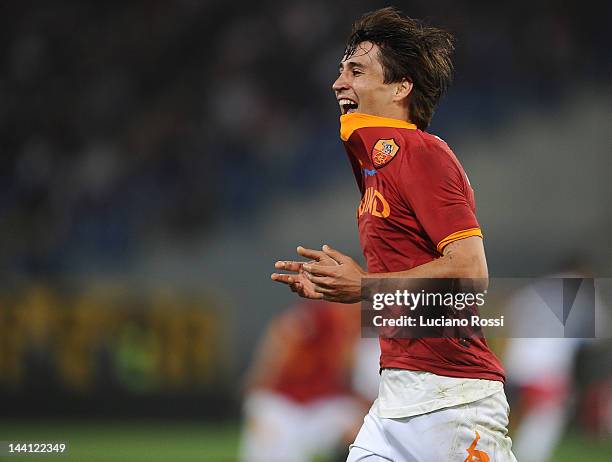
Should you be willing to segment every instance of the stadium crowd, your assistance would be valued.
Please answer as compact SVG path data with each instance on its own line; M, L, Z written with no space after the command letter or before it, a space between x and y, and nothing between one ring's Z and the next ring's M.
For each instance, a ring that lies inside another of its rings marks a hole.
M338 1L241 2L229 18L224 3L185 0L119 3L81 2L9 2L0 7L0 100L0 223L0 267L9 274L41 276L76 271L85 265L121 267L146 244L202 238L216 226L243 226L274 193L288 190L298 197L325 180L316 166L325 165L327 182L346 165L338 150L336 111L330 88L347 31L346 7L357 13L380 6L375 2ZM548 2L494 3L490 2L416 1L397 5L416 17L433 17L457 35L456 85L434 120L445 134L472 124L491 127L528 105L553 105L559 95L578 84L600 80L611 70L603 37L606 14L594 14L577 1L558 5Z

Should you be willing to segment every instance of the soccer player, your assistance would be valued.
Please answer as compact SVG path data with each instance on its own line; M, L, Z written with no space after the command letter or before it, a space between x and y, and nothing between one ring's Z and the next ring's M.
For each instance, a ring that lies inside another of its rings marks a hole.
M452 35L404 16L394 8L384 8L365 15L354 24L333 88L341 110L340 133L362 196L357 212L360 241L368 267L368 273L349 257L325 244L321 251L298 247L298 253L310 262L280 261L274 266L290 274L272 273L272 280L287 284L302 297L352 303L361 299L361 280L365 278L489 278L480 227L476 218L473 191L460 163L444 141L426 132L435 108L451 79ZM484 338L433 338L401 339L381 337L381 382L378 397L367 415L349 454L348 461L443 461L486 462L515 461L507 431L509 409L503 388L504 374L501 364L490 350Z
M540 333L533 326L556 326L559 335L563 335L567 326L556 324L556 315L545 300L551 300L561 287L544 283L539 288L534 284L521 289L510 298L504 311L513 314L512 323L515 333L524 338L510 338L503 354L509 378L508 385L515 398L515 413L514 452L521 462L548 462L561 438L571 415L572 397L576 392L572 377L578 352L581 347L597 341L578 338L530 338L530 334ZM571 325L589 325L588 314L593 314L600 325L606 325L606 309L599 293L595 289L593 301L584 292L581 297L578 292L573 300ZM575 255L564 261L558 273L552 274L548 278L593 278L592 272L583 256ZM555 328L548 330L546 337L554 335ZM562 295L563 303L569 297Z
M369 352L378 350L378 346L359 338L359 306L307 300L290 307L272 321L264 336L247 376L244 410L245 421L242 436L240 460L244 462L310 462L317 457L331 460L335 456L346 458L345 448L356 436L361 418L376 397L378 388L377 359Z

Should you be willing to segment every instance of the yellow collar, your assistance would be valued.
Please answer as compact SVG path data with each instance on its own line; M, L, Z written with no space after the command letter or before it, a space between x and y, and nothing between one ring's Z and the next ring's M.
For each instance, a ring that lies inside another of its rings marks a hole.
M367 127L387 127L411 129L417 129L416 125L403 120L389 118L359 113L352 113L348 114L340 115L340 136L343 141L347 141L355 130Z

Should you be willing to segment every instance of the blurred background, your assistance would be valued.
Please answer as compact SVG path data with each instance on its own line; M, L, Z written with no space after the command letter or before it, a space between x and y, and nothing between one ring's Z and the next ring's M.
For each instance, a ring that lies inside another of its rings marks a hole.
M3 2L0 6L0 391L0 440L19 438L68 440L78 460L237 460L243 387L257 345L270 322L295 301L294 294L269 280L275 259L294 259L297 244L317 248L326 242L361 261L355 216L359 195L339 138L339 113L331 88L353 19L387 2L343 1L223 2L186 0L133 2ZM505 2L415 1L394 3L407 14L446 28L456 35L455 82L439 107L429 131L445 139L461 160L474 188L492 276L532 277L559 272L568 258L584 260L596 278L609 278L612 273L610 156L611 152L612 89L609 28L612 8L608 3L580 1ZM566 418L553 460L609 460L612 429L611 344L604 340L578 345L566 370L573 385L563 397ZM610 284L602 286L600 297L612 307Z

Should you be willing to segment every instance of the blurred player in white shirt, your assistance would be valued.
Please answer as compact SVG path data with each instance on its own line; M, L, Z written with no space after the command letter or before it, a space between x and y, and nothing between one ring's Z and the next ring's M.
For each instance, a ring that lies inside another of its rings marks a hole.
M549 325L555 322L555 315L545 302L540 293L530 286L516 293L508 304L506 312L512 314L515 332L520 335L533 336L534 338L510 338L504 357L509 386L515 389L519 397L519 402L516 408L519 424L514 433L514 450L518 460L522 462L545 462L549 460L565 429L571 408L573 393L573 371L577 352L582 344L593 340L577 338L563 338L563 326L559 323L559 338L535 338L534 334L543 326L547 326L545 335L550 335ZM578 295L572 308L572 316L588 316L591 311L598 308L596 314L600 321L604 322L603 304L595 292L594 306L583 306L589 302ZM582 264L572 259L563 266L573 271L553 275L549 278L577 278L592 277Z

